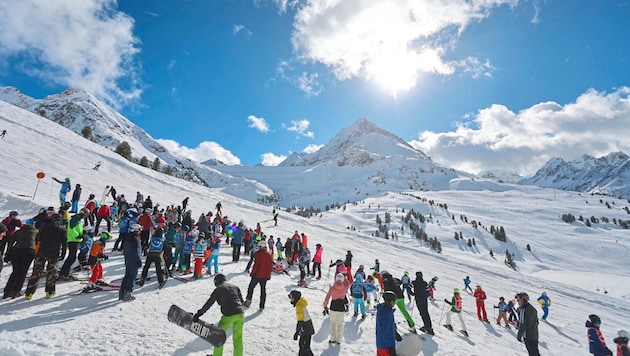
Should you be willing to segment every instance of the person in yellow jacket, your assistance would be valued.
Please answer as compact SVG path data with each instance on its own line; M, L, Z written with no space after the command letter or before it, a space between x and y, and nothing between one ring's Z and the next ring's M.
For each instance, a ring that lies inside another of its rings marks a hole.
M83 238L84 231L83 230L83 220L90 212L84 208L79 211L79 213L72 216L67 226L67 246L68 254L63 265L60 270L59 277L60 280L72 280L77 279L70 275L70 270L73 264L76 260L78 247Z
M291 303L295 308L297 320L296 331L293 338L295 340L299 340L299 349L298 356L314 356L310 346L311 342L311 336L315 333L312 321L307 309L308 302L303 298L298 290L292 290L288 296Z

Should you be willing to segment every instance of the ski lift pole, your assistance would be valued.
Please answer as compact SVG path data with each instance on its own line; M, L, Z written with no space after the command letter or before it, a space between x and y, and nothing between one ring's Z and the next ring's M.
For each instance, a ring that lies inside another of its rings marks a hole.
M45 174L43 171L39 171L36 175L37 179L38 179L34 193L32 197L32 200L34 200L38 189L39 184L41 180L41 179L45 178Z

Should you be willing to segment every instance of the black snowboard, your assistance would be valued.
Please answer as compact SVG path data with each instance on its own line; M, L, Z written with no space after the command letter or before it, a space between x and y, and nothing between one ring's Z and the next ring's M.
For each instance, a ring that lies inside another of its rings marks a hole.
M216 347L220 347L226 342L226 335L224 331L217 326L201 320L197 322L193 322L193 314L186 311L175 305L171 305L168 312L168 320L173 323L178 325L186 329L200 337Z

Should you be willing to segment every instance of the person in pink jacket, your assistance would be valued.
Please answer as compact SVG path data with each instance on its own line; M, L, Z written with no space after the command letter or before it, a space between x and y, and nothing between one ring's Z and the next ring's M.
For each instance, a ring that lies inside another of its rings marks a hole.
M324 315L329 314L330 316L330 324L331 326L329 343L339 345L342 341L344 317L348 302L346 298L346 294L351 284L349 280L341 273L335 275L335 282L330 288L323 303L324 309ZM330 309L329 311L328 304L330 300Z
M315 276L316 269L318 273L317 280L321 279L321 266L322 260L323 248L320 243L316 244L316 250L312 262L313 260L312 276Z

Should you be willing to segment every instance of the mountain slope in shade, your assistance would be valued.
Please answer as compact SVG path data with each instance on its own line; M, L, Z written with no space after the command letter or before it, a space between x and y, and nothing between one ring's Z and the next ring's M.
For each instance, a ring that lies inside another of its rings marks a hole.
M597 158L589 155L585 155L572 161L567 162L560 158L553 158L549 161L531 177L521 181L520 184L534 185L543 187L592 193L598 193L629 198L630 196L630 158L624 152L613 152L606 156Z

